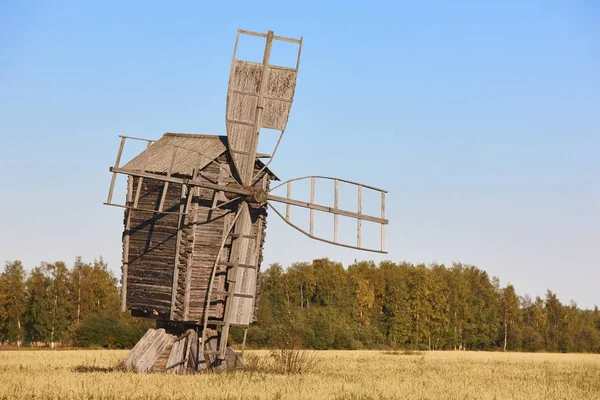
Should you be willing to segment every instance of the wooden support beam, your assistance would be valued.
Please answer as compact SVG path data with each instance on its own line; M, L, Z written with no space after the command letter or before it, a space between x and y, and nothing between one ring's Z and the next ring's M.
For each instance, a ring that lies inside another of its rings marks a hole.
M186 202L184 201L186 198L186 188L183 184L181 186L180 205L179 210L180 214L178 219L178 223L175 247L175 254L172 278L171 306L170 309L170 319L175 320L176 302L177 292L179 280L179 271L180 261L179 262L180 253L179 255L182 238L182 228L185 216L185 210Z
M379 253L387 253L381 250L362 247L360 248L350 245L341 243L315 236L304 230L298 226L289 221L285 220L285 218L268 200L267 203L275 213L279 215L286 223L310 238L327 243L343 247L355 249L372 252ZM377 222L381 219L376 218L377 221L372 222ZM361 217L366 220L365 216ZM345 214L339 213L343 216ZM380 220L383 221L388 222L385 220ZM372 216L368 219L373 218Z
M132 137L131 136L119 135L119 137L129 139L142 141L146 141L148 143L148 147L153 143L156 141L144 138Z
M123 150L126 139L125 137L122 137L114 166L114 168L119 168L119 165ZM111 203L114 189L114 187L116 180L116 172L113 172L109 189L109 191L107 199L107 203Z
M299 44L302 41L299 39L297 39L273 35L272 37L274 40L278 40L288 42ZM239 33L248 35L266 38L267 34L263 33L250 31L241 29L239 29Z
M361 238L362 220L358 217L357 224L357 247L361 248ZM362 214L362 185L358 185L358 214Z
M123 250L122 271L121 294L121 311L124 312L127 310L126 300L127 298L127 283L128 277L129 255L130 234L131 216L132 210L126 208L125 213L125 228L123 238ZM133 186L133 177L129 177L128 181L127 200L131 201Z
M128 175L127 186L127 193L126 202L130 204L133 200L133 177L129 176Z
M290 199L291 197L291 182L288 182L287 187L287 199ZM289 222L290 216L290 207L292 207L288 204L286 204L286 220L288 220Z
M388 220L376 217L371 216L366 214L359 214L357 213L330 207L320 205L302 201L292 199L288 199L284 197L276 196L270 194L266 196L268 201L269 200L301 207L336 214L353 218L359 218L363 220L383 224L387 224L390 222ZM285 216L281 218L285 220Z
M134 201L133 204L133 208L137 208L141 191L142 191L143 177L138 177L138 183ZM151 142L148 142L146 148L143 166L143 172L146 172L146 166L149 156L149 151L148 151L151 145Z
M385 251L385 224L381 224L381 245L380 247L382 252ZM383 191L381 194L381 218L384 219L385 217L385 194Z
M339 181L335 178L334 185L334 208L338 210L339 200ZM338 239L338 214L334 214L334 242L337 243Z
M240 268L253 269L257 269L257 266L255 265L244 264L227 262L223 261L219 261L218 264L219 265L230 267L234 267L236 266Z
M311 185L310 202L314 204L315 194L315 179L313 176L311 179ZM314 209L310 207L310 234L313 235L314 233Z
M189 317L189 306L191 291L192 270L193 262L193 251L188 254L186 269L186 274L184 292L184 301L183 320L186 321ZM188 214L193 203L192 202L196 188L192 186L185 186L187 190L187 196L184 220L184 223L191 223L192 237L192 249L194 248L196 237L195 231L196 229L197 213ZM195 168L192 172L192 180L196 179L198 172L198 168ZM198 158L198 166L200 164L202 157L199 153Z
M176 183L193 186L236 194L243 196L249 196L251 193L247 190L241 187L223 186L220 185L202 181L195 179L186 179L174 177L168 177L164 175L118 168L110 167L108 171L126 174L134 176L159 180L172 183Z
M243 359L245 348L246 341L247 337L248 328L245 328L244 331L243 339L241 348L240 357Z
M169 181L165 181L160 201L158 211L162 212L163 207L167 192L168 191ZM177 151L177 147L173 147L173 149L170 166L168 171L167 173L167 177L171 177L172 171L174 164L176 156Z

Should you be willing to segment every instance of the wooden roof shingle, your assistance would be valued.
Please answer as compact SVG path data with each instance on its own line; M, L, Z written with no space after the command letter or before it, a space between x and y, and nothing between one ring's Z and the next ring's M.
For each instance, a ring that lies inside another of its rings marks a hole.
M221 154L227 150L227 136L196 134L166 133L161 138L144 151L123 166L124 169L135 170L157 173L167 173L172 163L173 163L171 174L186 175L191 176L195 168L202 169ZM175 150L175 159L172 158Z

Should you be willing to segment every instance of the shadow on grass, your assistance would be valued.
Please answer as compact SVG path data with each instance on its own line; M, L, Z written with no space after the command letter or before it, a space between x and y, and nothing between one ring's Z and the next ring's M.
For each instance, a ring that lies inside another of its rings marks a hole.
M84 365L79 365L72 368L72 372L85 373L99 373L97 372L107 373L126 372L126 370L123 366L109 367L90 366Z
M394 351L383 351L382 354L385 355L397 355L416 356L420 356L425 354L424 352L416 350L400 350L402 351L396 350L392 350Z

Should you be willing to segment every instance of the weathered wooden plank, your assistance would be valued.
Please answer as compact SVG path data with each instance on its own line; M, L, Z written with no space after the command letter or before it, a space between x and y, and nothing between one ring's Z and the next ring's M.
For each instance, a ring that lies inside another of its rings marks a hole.
M334 207L335 209L339 208L339 182L336 178L334 184ZM334 242L337 243L338 239L338 214L334 214Z
M362 219L358 217L357 222L357 247L361 248L361 237L362 223ZM358 185L358 210L357 210L359 215L362 214L362 185Z
M381 245L380 247L381 251L385 251L385 225L381 223ZM381 218L384 219L385 217L385 192L381 192Z
M176 367L177 367L181 364L179 364L182 360L181 356L183 353L183 349L186 343L182 340L176 340L173 344L167 361L167 365L165 368L165 372L170 373L176 373L177 371Z
M118 168L122 154L126 138L122 137L114 166L114 168ZM107 199L107 203L111 203L114 189L114 187L116 180L116 173L113 173L112 176L108 194Z
M132 368L135 363L143 353L150 345L153 339L159 333L154 329L149 329L130 351L122 363L125 368Z
M163 328L157 330L158 334L154 337L152 342L137 361L134 366L139 373L148 372L160 357L165 348L174 341L173 335L167 334Z

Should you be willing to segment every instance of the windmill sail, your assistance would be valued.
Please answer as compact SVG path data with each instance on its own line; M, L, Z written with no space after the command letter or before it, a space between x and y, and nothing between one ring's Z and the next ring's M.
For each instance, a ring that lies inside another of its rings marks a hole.
M289 225L311 238L316 240L343 247L379 253L388 253L385 249L385 227L389 222L385 217L385 196L387 191L375 187L337 178L322 176L307 176L288 180L272 188L267 197L267 202L273 211ZM355 187L357 191L357 206L356 211L346 210L339 206L339 183ZM320 236L315 233L315 211L333 214L333 236L328 238ZM351 218L357 220L356 231L356 242L352 243L342 240L338 236L339 225L338 220L339 216ZM333 191L332 202L328 205L316 204L315 199L316 181L327 181L333 184ZM380 225L379 246L366 245L363 241L363 232L362 225L363 221ZM363 212L363 194L368 191L379 194L381 200L379 216ZM296 200L291 197L292 182L310 180L311 185L309 202ZM290 216L292 207L297 207L309 209L309 227L308 231L300 227ZM286 185L287 193L286 197L274 195L273 191ZM274 206L276 202L286 204L285 215Z
M255 161L260 129L268 128L284 132L288 120L294 94L299 63L302 39L295 39L275 36L271 30L266 34L247 31L239 29L237 35L230 75L228 90L226 112L226 121L228 142L233 161L243 186L251 185L253 166ZM240 34L263 37L267 39L262 63L251 62L236 59L237 48ZM273 65L269 63L272 43L274 39L298 44L298 53L296 67L292 68Z

